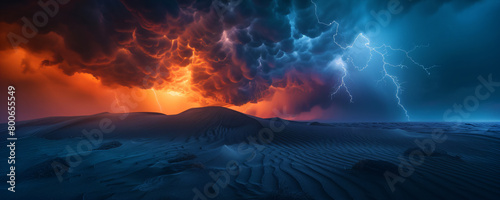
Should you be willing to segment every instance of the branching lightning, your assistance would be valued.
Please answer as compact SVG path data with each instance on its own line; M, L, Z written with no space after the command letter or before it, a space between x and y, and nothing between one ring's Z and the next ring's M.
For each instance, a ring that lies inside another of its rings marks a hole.
M406 57L412 64L417 66L421 68L430 76L430 71L428 71L436 66L427 67L417 62L410 54L417 49L423 47L428 47L428 45L424 46L416 46L410 50L406 50L398 48L394 48L388 45L384 44L377 46L371 46L369 38L361 33L357 35L351 44L346 45L342 45L337 41L337 37L339 32L339 23L335 20L329 23L322 22L319 18L317 11L317 4L312 0L311 2L314 6L315 11L315 15L318 23L327 26L335 25L335 32L333 36L333 42L339 47L343 50L347 50L352 49L356 42L361 41L367 41L362 45L369 50L370 56L365 65L366 66L360 67L355 65L351 56L346 56L346 60L350 62L357 70L361 71L367 68L375 53L382 58L383 63L382 68L383 77L378 81L387 80L392 82L396 88L395 95L397 102L398 106L403 110L408 121L411 120L407 110L403 104L401 100L400 95L402 91L401 83L399 82L398 77L394 75L389 73L386 68L387 66L392 67L405 68L409 67L403 64L393 64L386 60L386 55L390 52L399 52L403 53ZM346 64L341 60L339 61L335 61L338 66L342 67L343 73L340 84L336 88L331 95L332 98L338 93L341 88L344 88L350 98L350 102L353 103L353 97L348 88L344 79L348 76L348 72ZM345 55L342 55L343 58Z
M342 74L341 82L335 90L331 95L332 100L333 98L339 91L342 87L345 88L345 89L348 94L350 98L350 103L353 103L353 97L350 92L348 88L345 84L344 78L345 79L347 75L347 70L344 62L340 59L343 59L339 57L334 61L336 65L341 66L343 71L343 76Z

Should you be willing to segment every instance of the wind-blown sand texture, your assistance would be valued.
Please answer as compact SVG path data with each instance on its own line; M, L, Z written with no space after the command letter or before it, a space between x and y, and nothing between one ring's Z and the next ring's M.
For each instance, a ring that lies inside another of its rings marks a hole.
M228 172L227 163L239 163L239 173L229 176L228 180L221 176L217 188L208 188L208 192L217 193L213 199L494 199L500 196L500 123L468 123L453 129L451 123L326 123L289 122L282 131L274 131L268 144L247 145L249 137L259 138L259 131L281 126L285 123L278 119L261 119L245 115L225 108L209 107L189 110L177 115L168 116L154 113L103 114L75 117L54 117L20 122L17 126L18 130L16 175L17 181L15 196L3 188L0 196L10 199L193 199L195 195L194 188L204 194L201 198L212 199L203 192L207 183L215 182L210 173ZM391 191L383 174L387 171L397 174L401 158L407 159L412 151L419 149L414 140L432 139L432 130L442 128L448 138L442 143L436 143L434 153L424 157L423 163L415 167L415 171L402 182L395 185L395 192ZM101 119L110 119L116 130L103 134L103 141L89 150L83 147L86 155L80 155L81 162L62 175L61 183L50 164L56 162L68 165L67 157L76 154L68 154L68 147L76 150L79 142L86 139L81 130L97 129ZM8 155L5 139L1 148L2 155ZM2 124L1 134L6 134L6 125Z

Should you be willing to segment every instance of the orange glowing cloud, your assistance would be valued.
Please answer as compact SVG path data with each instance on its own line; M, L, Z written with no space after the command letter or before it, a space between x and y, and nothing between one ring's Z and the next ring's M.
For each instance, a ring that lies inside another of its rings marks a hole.
M40 33L14 50L8 41L0 41L1 71L2 84L18 86L20 118L27 119L57 115L78 115L105 112L160 112L168 114L175 114L194 107L207 106L226 106L242 112L261 117L282 117L290 119L312 119L312 115L307 117L296 116L301 113L314 112L310 108L324 109L328 106L314 98L329 92L331 84L313 70L309 53L305 50L311 46L305 43L299 53L295 52L289 19L282 15L276 15L271 24L265 19L268 15L257 12L248 13L247 17L234 15L234 21L222 20L220 15L208 5L182 4L171 4L159 1L146 4L126 0L118 2L101 2L97 4L89 4L83 1L73 2L60 11L47 27L40 27ZM10 20L1 24L0 36L6 38L8 33L20 33L22 22ZM258 9L269 9L265 6Z

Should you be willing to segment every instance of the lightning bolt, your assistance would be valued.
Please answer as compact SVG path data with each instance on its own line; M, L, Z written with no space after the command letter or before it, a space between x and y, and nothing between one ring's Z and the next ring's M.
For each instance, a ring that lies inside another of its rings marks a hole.
M161 105L158 99L158 97L156 92L152 87L151 91L152 90L155 96L156 101L160 109L160 112L163 112L162 109Z
M351 44L342 45L337 40L340 24L334 20L329 23L321 22L317 13L317 4L312 0L310 1L314 6L315 15L318 23L327 26L335 26L335 32L333 36L333 42L340 48L345 51L353 48L357 41L367 41L362 45L369 50L370 56L365 65L366 66L360 67L355 65L351 56L347 56L346 60L350 62L358 71L362 71L367 68L372 59L374 54L379 55L382 59L383 64L382 69L383 75L379 82L383 80L388 80L393 83L396 88L395 95L399 107L403 110L408 121L410 121L410 117L407 110L401 100L400 95L403 90L397 76L390 74L385 67L391 67L406 68L409 66L402 64L393 64L386 60L386 55L390 52L402 52L412 64L422 68L430 76L430 69L438 66L435 65L427 67L414 60L414 59L410 54L417 49L423 47L428 47L428 45L422 46L416 46L410 50L406 50L398 48L394 48L391 46L384 44L377 46L371 46L369 38L361 33L357 35ZM341 82L331 95L332 99L338 92L343 87L350 97L350 102L353 103L353 98L344 79L348 76L348 71L344 62L335 62L338 66L342 67L343 71Z
M344 79L346 78L348 74L347 75L347 70L345 66L345 64L341 59L343 58L337 58L336 62L334 63L341 66L343 70L343 74L341 80L341 84L339 84L335 91L331 94L331 98L333 99L333 98L339 91L342 87L345 89L348 94L350 98L350 103L353 103L353 97L350 92L348 88L345 84L345 83Z

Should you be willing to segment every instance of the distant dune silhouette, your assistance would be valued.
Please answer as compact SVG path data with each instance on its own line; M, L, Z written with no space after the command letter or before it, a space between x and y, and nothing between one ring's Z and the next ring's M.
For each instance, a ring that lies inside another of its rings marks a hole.
M94 115L70 117L53 117L19 122L17 154L20 162L16 164L18 176L17 199L36 199L44 197L55 199L262 199L405 199L409 198L442 199L494 199L500 195L500 138L500 125L493 123L481 123L465 124L458 129L451 129L449 123L348 123L284 122L278 119L261 119L221 107L207 107L188 110L177 115L166 115L155 113L134 113L124 114L102 113ZM414 172L401 183L396 183L394 193L387 184L384 173L388 171L396 175L402 159L409 160L412 152L421 149L414 141L432 138L431 133L436 127L446 131L447 138L445 142L435 144L435 154L424 156L424 161L414 168ZM89 141L82 131L99 130L102 122L115 129L108 133L103 133L101 141L87 148L84 141ZM58 163L69 170L60 176L62 183L53 169L52 163ZM235 163L238 173L230 173ZM2 148L2 155L7 155L6 148ZM268 140L262 142L263 132ZM1 134L6 134L4 123ZM211 184L216 183L214 187L206 187Z

